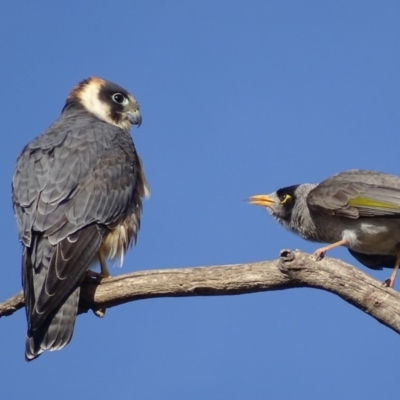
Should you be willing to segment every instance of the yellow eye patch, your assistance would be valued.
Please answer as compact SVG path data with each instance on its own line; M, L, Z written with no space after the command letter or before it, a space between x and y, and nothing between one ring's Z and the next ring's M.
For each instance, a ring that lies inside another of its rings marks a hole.
M292 198L293 197L288 194L282 194L284 195L280 196L280 200L281 204L285 204L286 202Z

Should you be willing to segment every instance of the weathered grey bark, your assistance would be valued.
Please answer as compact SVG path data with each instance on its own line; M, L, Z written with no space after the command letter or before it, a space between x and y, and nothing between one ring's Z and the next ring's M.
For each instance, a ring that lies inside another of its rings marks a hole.
M99 310L112 307L135 300L160 297L211 296L226 295L234 295L266 291L279 290L300 287L310 287L330 291L400 334L400 293L390 288L385 287L379 282L356 268L336 259L327 258L316 262L313 256L297 251L283 250L278 260L241 264L175 269L141 271L106 279L99 285L89 282L82 285L81 304L81 313L90 309ZM0 317L12 314L24 306L22 292L0 304Z

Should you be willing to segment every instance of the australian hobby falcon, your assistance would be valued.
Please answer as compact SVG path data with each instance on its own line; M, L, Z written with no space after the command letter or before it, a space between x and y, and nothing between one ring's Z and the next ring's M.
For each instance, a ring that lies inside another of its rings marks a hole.
M33 360L45 350L57 350L62 348L71 340L78 308L80 285L90 267L99 262L102 276L108 276L105 258L122 260L129 246L135 242L139 227L142 207L142 198L149 194L140 159L137 154L129 131L132 124L140 126L141 118L137 101L126 90L115 84L94 76L79 83L70 94L59 118L48 129L25 146L17 161L12 184L12 196L20 240L23 246L22 261L22 279L28 326L26 344L26 360Z

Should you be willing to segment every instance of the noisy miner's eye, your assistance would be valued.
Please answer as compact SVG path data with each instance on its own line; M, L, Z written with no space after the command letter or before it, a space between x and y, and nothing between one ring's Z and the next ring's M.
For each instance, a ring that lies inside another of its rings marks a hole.
M282 194L279 198L281 202L281 204L283 204L287 202L291 197L289 194Z
M116 93L112 95L112 98L115 103L122 105L126 105L128 103L128 99L122 94L120 93Z

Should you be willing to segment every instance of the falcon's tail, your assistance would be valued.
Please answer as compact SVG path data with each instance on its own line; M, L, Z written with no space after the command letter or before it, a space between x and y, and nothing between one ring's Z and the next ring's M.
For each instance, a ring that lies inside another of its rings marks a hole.
M43 351L47 350L52 351L61 349L68 344L72 337L78 308L80 291L80 287L77 287L58 311L53 318L48 326L46 324L33 333L29 329L27 333L25 357L27 361L31 361L40 355Z
M45 350L59 350L68 344L72 337L79 303L80 285L88 269L96 258L103 239L104 229L93 225L84 228L54 245L44 236L33 238L31 248L24 248L23 259L23 283L28 325L26 344L26 359L30 361L37 357Z

